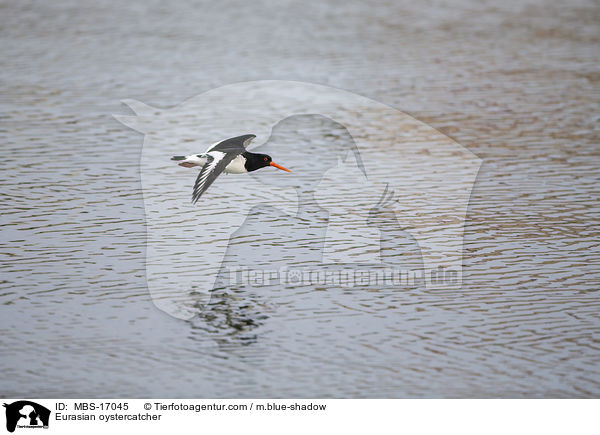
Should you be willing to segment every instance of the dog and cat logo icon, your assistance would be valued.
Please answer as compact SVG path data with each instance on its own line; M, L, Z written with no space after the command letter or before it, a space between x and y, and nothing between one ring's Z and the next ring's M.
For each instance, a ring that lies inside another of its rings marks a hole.
M51 411L45 407L34 402L25 400L22 400L11 403L2 405L6 408L6 429L10 432L14 432L16 428L48 428Z

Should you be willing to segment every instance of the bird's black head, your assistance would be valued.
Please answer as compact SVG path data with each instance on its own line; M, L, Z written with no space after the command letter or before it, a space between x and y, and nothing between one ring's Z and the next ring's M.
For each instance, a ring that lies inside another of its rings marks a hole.
M272 163L272 159L269 155L263 154L257 154L258 160L260 164L260 167L263 167L270 166L271 161Z
M291 172L290 170L281 166L273 162L271 157L269 155L256 153L245 152L243 155L246 159L245 167L249 172L254 171L261 168L269 166L273 166L284 171Z

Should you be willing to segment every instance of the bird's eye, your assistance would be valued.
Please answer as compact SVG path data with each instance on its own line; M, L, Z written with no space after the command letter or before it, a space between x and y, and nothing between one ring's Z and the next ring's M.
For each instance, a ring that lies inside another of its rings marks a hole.
M264 161L268 161L268 157L264 157Z

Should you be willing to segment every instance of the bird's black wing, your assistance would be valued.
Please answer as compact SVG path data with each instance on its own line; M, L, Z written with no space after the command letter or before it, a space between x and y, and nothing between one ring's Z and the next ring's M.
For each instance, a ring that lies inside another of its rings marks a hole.
M206 190L223 171L229 163L233 160L240 154L246 150L242 146L241 148L226 152L214 150L207 153L207 162L203 167L195 182L192 199L192 203L196 203L200 197Z
M214 145L206 151L208 152L215 151L221 151L226 153L233 152L240 150L244 152L246 147L256 136L252 134L243 135L224 140Z

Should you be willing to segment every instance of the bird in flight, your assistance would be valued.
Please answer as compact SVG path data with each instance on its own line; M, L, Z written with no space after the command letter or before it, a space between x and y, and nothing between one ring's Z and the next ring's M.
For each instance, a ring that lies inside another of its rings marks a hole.
M270 155L247 152L246 147L256 136L252 134L248 134L231 138L219 142L213 145L204 153L185 156L174 156L170 159L178 162L179 165L187 168L196 167L202 167L194 186L192 198L192 203L196 203L201 196L222 172L235 174L239 174L251 172L267 166L272 166L287 172L292 172L292 171L272 161Z

